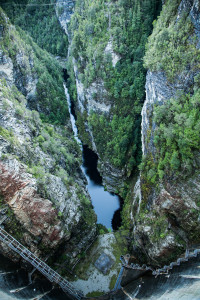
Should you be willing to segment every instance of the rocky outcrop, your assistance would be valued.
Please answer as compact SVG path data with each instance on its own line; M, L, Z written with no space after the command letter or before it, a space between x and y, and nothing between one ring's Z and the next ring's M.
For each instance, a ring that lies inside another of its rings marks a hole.
M34 62L33 53L31 53L27 60L27 55L22 51L21 51L16 54L15 66L13 70L13 73L14 83L22 94L26 96L27 100L31 102L36 100L36 88L38 80L37 77L36 73L34 71L34 66L35 68ZM26 72L24 75L24 70L26 70Z
M3 51L0 51L0 76L1 78L5 78L7 81L8 82L13 83L14 79L13 78L13 64L11 59L5 55L4 55Z
M134 248L135 254L143 261L147 260L151 264L163 264L183 253L186 247L191 247L195 240L198 241L199 223L200 210L197 204L199 191L200 191L199 176L198 171L193 178L189 178L188 181L175 183L169 182L162 185L159 192L152 191L149 197L150 208L141 214L139 209L143 200L140 203L136 196L133 204L134 204L133 220L134 224L133 236L135 241ZM139 221L135 221L137 214L139 217ZM141 257L141 253L147 258ZM142 252L138 252L139 248ZM145 193L142 193L143 198ZM142 183L141 186L143 188Z
M54 255L58 252L64 255L69 264L84 250L94 237L96 233L96 219L80 167L81 155L79 148L73 136L70 120L66 120L64 126L42 123L38 112L29 110L30 99L34 100L36 109L41 112L35 91L38 75L35 63L38 59L35 54L34 49L28 51L16 30L12 27L10 32L14 31L19 43L16 53L9 55L9 50L0 53L0 208L7 207L9 217L4 224L6 230L34 253L45 258L50 255ZM1 242L0 251L15 261L20 259ZM3 33L5 35L10 23L6 16L0 11L4 18ZM37 56L42 51L37 49Z
M105 50L105 54L107 55L111 55L112 59L112 64L114 68L119 60L120 60L120 56L115 53L113 49L113 43L112 39L110 39L107 44Z
M27 100L31 102L36 100L36 88L38 80L35 72L34 71L34 64L33 57L30 55L29 59L27 61L27 57L24 52L20 52L16 54L16 58L13 63L12 59L1 51L0 52L0 78L4 78L7 82L11 84L15 84L19 90L20 91L27 97ZM37 105L38 110L40 110L39 105Z
M68 27L71 17L72 13L73 15L75 4L75 0L57 0L56 10L57 16L61 25L65 32L68 36L68 38L70 38L69 35Z
M77 94L78 105L78 109L83 115L84 111L86 111L88 116L91 112L95 112L99 114L109 114L112 102L112 101L108 99L107 90L105 89L103 80L99 79L99 80L94 82L87 88L85 88L83 84L79 78L80 74L77 67L77 63L74 58L73 64L74 62L74 72L76 80ZM90 132L90 133L92 137L92 132ZM89 129L88 126L87 124L87 129ZM98 94L98 98L97 100L97 96Z
M142 137L142 147L143 155L146 155L150 151L154 154L154 149L153 140L155 128L156 124L152 121L153 114L153 110L155 105L161 105L168 99L169 99L177 93L175 87L169 85L166 77L164 73L158 72L152 72L148 71L146 79L146 99L142 111L142 131L141 129Z
M124 169L118 169L111 165L109 161L104 161L98 160L98 170L99 170L103 180L103 184L109 192L119 192L120 188L123 188L124 184L124 181L126 177L126 170ZM92 149L95 150L95 148Z
M16 49L15 47L16 55L12 59L7 55L6 51L0 50L0 78L5 78L9 84L15 84L20 91L27 97L27 100L31 99L36 98L36 94L37 76L34 70L35 65L34 64L34 60L33 51L28 54L25 52L23 47ZM1 31L0 35L2 40L7 34L8 29L11 34L15 31L15 27L10 24L9 20L5 14L0 10L1 15L4 20L4 24L1 25ZM13 50L12 55L15 54Z
M45 246L49 248L55 248L60 242L64 236L64 232L61 227L61 221L57 219L58 214L51 201L42 198L37 192L37 188L36 179L31 175L26 173L26 168L15 159L11 160L7 160L4 162L0 162L0 176L1 180L0 185L0 190L6 204L7 203L14 213L17 219L28 233L41 239ZM31 239L26 232L26 241L30 241Z
M200 185L199 182L199 163L198 154L196 154L196 170L193 175L183 180L176 178L168 178L157 182L157 186L149 186L143 178L143 171L141 175L140 191L143 199L139 202L137 194L134 196L133 209L132 213L134 226L133 237L135 241L134 248L134 252L143 261L147 260L152 264L163 264L175 257L187 247L189 247L196 241L200 242L198 233L200 228L199 221L200 211L198 203L198 197ZM153 118L153 113L156 106L164 105L171 97L176 98L181 93L192 93L194 84L194 78L199 72L189 67L175 77L173 82L169 81L164 72L156 72L148 71L146 79L146 99L142 111L142 145L143 155L151 158L155 161L158 155L157 150L154 144L155 131L157 126ZM192 1L182 0L178 8L177 15L177 23L184 12L187 12L192 20L197 38L199 40L199 1ZM141 256L138 251L142 251L144 256ZM140 207L144 207L140 215ZM169 3L165 1L165 6ZM135 221L139 216L139 220Z
M13 215L12 219L4 225L8 227L8 231L18 238L20 237L22 244L30 248L32 252L36 252L39 256L44 254L42 250L45 248L48 253L57 250L61 244L68 249L66 253L71 258L71 252L75 243L77 251L75 257L87 245L90 240L94 238L96 232L95 225L95 217L91 205L85 205L81 198L81 194L85 197L89 197L85 189L85 183L81 176L81 172L78 165L74 168L74 176L68 174L62 167L63 163L63 159L60 155L60 169L58 173L54 173L55 166L59 166L53 154L44 153L39 144L33 146L35 137L42 129L42 124L36 112L32 113L25 108L26 100L21 96L22 105L15 105L16 98L12 99L12 94L10 91L10 97L5 98L4 93L0 95L0 113L1 117L0 126L0 155L1 159L0 168L0 193L3 198L1 205L7 204ZM2 86L4 92L10 90L9 86ZM76 232L78 233L75 239L71 240L71 236ZM90 215L86 220L85 214L90 211ZM37 121L37 127L34 127L34 117ZM19 225L15 228L12 226L16 221ZM9 256L15 260L15 256L11 252ZM71 182L67 184L67 176L70 178ZM5 246L2 246L1 251L6 254L4 250ZM18 113L23 110L23 116ZM78 189L76 182L80 185ZM27 167L28 163L32 168Z

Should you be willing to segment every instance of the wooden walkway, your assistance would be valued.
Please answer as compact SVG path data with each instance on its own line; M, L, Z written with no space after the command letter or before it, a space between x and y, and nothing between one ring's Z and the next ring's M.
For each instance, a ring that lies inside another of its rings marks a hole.
M0 226L0 241L4 242L6 245L17 253L24 259L30 263L32 265L39 271L48 279L52 282L57 283L63 290L65 292L71 295L77 299L79 300L84 297L83 296L82 292L79 291L74 288L72 284L70 284L67 280L63 278L56 272L52 269L45 263L36 256L30 251L21 244L3 229Z

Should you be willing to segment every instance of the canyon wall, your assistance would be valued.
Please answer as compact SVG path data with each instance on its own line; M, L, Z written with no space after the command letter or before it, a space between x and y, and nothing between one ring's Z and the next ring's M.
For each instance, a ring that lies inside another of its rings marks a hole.
M184 1L165 1L161 15L158 19L148 43L146 55L144 59L146 65L149 69L146 79L146 99L142 111L142 141L143 159L140 177L140 184L135 191L135 196L132 209L133 229L133 251L143 261L147 261L152 264L163 264L175 258L187 248L200 242L199 228L200 210L199 195L199 141L195 136L199 132L198 128L199 84L199 21L200 17L199 6L199 1ZM142 201L136 194L142 193ZM193 117L189 114L193 109Z
M0 56L0 210L6 207L8 218L4 224L5 229L38 256L45 258L55 255L58 251L64 257L65 263L72 264L77 257L93 239L96 233L96 217L92 208L90 197L86 189L86 181L80 168L81 160L80 149L73 136L63 85L62 70L55 59L46 52L42 50L22 31L17 31L3 11L0 10L1 25L0 38L1 49ZM16 261L20 259L1 242L0 251L5 255Z

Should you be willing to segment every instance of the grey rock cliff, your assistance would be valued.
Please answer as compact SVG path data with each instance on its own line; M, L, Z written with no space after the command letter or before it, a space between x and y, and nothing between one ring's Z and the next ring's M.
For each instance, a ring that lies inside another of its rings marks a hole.
M12 83L14 82L13 73L13 64L11 59L5 55L4 54L2 50L0 50L0 77L3 78L4 78L8 81L6 82Z
M198 39L198 47L200 47L200 9L200 5L198 0L192 1L194 0L188 1L190 0L185 0L181 1L178 12L178 20L183 11L189 11L190 17L194 25L195 31L195 33Z
M73 262L77 255L83 251L95 236L96 232L96 219L82 175L79 163L81 159L78 146L74 139L70 120L66 120L65 126L58 126L42 123L39 113L28 109L30 98L35 101L37 108L37 97L35 97L35 89L37 81L37 74L34 68L33 50L26 52L26 48L20 49L20 45L16 55L10 56L2 51L0 53L0 206L6 204L12 217L5 224L5 228L23 244L36 254L43 257L56 252L61 245L69 264ZM15 261L19 259L1 243L0 251ZM3 13L4 19L9 21ZM3 27L8 26L12 26L8 23ZM73 170L70 166L73 162ZM22 72L26 68L26 73Z
M70 38L69 36L68 25L70 21L72 13L73 15L75 4L75 0L57 0L56 10L58 18L62 28L63 28L65 32L68 36L69 40Z
M0 94L0 127L13 134L8 139L6 135L0 133L0 193L4 198L4 203L8 204L10 208L14 213L16 219L23 229L22 240L23 244L39 255L44 255L32 241L37 238L49 249L56 249L59 245L67 242L69 247L72 233L76 231L80 234L74 242L78 248L77 255L95 235L95 219L88 227L83 217L85 208L81 201L79 193L88 197L84 183L81 178L74 177L74 182L67 186L59 176L52 172L57 164L53 155L44 152L38 143L35 144L34 137L41 131L40 124L38 128L34 128L35 133L33 134L34 121L32 113L25 108L26 101L20 106L23 110L23 117L18 115L16 112L19 108L12 100ZM28 160L30 165L40 166L40 172L43 172L42 181L38 180L31 174L27 164ZM76 181L79 182L79 189L77 189ZM49 221L44 221L49 214ZM84 230L82 224L86 224ZM59 221L58 215L62 216ZM10 256L12 259L12 252ZM4 253L3 247L2 252Z
M152 120L153 114L153 110L155 105L161 105L168 99L169 99L175 95L176 91L174 87L169 85L165 75L161 72L157 73L148 71L146 79L146 99L142 111L142 131L141 129L142 137L142 147L143 155L146 155L149 151L154 152L153 138L156 125Z
M14 83L17 87L22 93L24 95L25 95L28 101L36 101L36 88L38 80L35 72L34 71L34 60L31 54L30 55L27 60L26 54L21 51L16 54L15 68L14 66L13 73ZM26 70L26 74L24 74L23 70Z
M148 197L145 195L147 187L141 179L139 188L138 184L134 194L133 209L131 213L134 225L133 236L135 243L134 250L136 255L141 258L141 256L138 251L142 251L149 263L154 264L163 263L172 259L190 245L194 231L197 233L200 228L199 219L200 211L197 202L200 185L198 168L199 164L199 154L195 156L197 171L190 177L183 181L173 180L168 179L167 181L157 183L157 188L151 188ZM163 72L154 72L148 71L146 79L146 99L142 111L142 145L143 155L155 158L156 152L153 140L155 131L157 126L153 120L153 114L155 106L162 105L171 98L176 98L181 91L186 94L191 92L194 82L194 77L198 74L189 68L187 68L175 78L174 82L170 83ZM184 0L180 3L177 13L177 22L183 13L187 11L192 21L198 41L198 46L200 41L199 36L199 22L200 18L199 5L199 1L193 0L194 1ZM143 221L135 221L137 215L139 214L141 205L143 201L147 201L147 210L143 217ZM142 196L141 200L138 199L138 195ZM155 226L156 222L160 224ZM164 5L167 5L166 0Z

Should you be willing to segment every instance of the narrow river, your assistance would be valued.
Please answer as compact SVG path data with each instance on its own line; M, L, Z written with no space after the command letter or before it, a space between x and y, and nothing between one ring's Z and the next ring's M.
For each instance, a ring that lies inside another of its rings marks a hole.
M78 136L78 130L76 126L75 120L75 116L73 112L69 94L66 85L64 85L65 92L68 104L70 116L71 121L75 139L79 143L83 156L83 164L81 168L87 180L87 188L90 195L95 212L97 216L97 223L103 224L107 228L117 230L121 223L120 214L120 210L121 206L120 203L120 199L118 196L108 192L104 190L102 183L102 179L97 169L97 164L98 158L96 154L86 146L82 145L82 144Z

